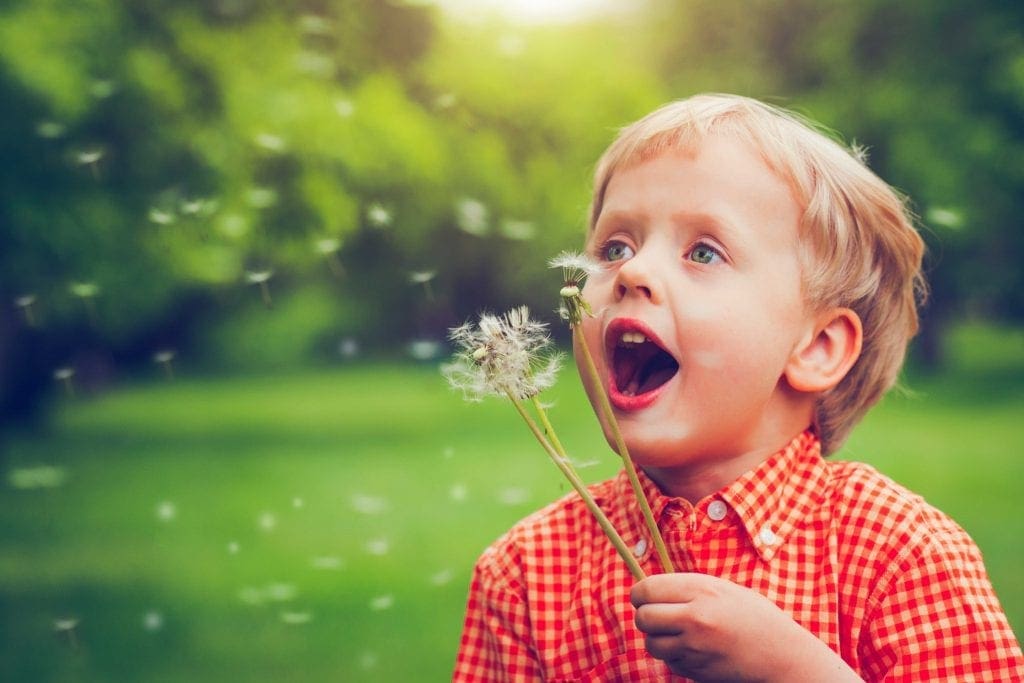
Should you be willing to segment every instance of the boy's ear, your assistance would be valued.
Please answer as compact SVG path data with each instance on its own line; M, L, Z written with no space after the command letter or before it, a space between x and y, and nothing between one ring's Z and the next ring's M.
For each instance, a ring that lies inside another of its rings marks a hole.
M863 333L861 320L854 310L846 308L833 308L819 315L811 334L795 349L785 369L784 376L791 387L798 391L817 393L829 390L839 383L857 360L861 350Z

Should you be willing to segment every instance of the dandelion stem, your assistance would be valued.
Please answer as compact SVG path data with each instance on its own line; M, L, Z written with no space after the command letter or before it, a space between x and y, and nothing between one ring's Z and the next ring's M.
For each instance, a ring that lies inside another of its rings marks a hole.
M634 578L638 581L645 578L645 573L623 540L594 499L565 456L545 437L543 432L521 403L512 393L508 391L508 397L537 440L583 500L585 504L628 567Z
M602 383L585 337L580 333L578 337L586 368L599 399L600 407L612 431L615 442L631 485L639 504L647 527L653 541L664 571L671 573L675 571L665 544L637 475L636 469L623 438L609 400Z
M536 394L532 398L532 402L540 418L545 433L559 455L568 462L568 454L558 438L553 426L548 417L547 412Z

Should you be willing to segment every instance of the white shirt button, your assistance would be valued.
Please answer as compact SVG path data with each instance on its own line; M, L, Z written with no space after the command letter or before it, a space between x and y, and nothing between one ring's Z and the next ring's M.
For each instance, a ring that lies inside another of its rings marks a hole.
M760 541L766 545L774 545L778 540L777 536L769 525L765 525L758 534Z
M727 506L722 500L714 500L708 505L707 514L710 519L714 521L721 521L727 516Z
M635 545L633 549L633 554L638 558L642 557L646 551L647 547L647 543L645 539L640 539Z

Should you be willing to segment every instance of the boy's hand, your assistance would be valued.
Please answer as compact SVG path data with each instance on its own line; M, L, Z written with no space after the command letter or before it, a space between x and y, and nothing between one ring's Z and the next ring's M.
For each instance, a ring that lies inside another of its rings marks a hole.
M861 681L836 653L772 602L754 591L724 579L697 573L675 573L651 576L637 583L631 591L631 600L636 609L635 622L640 631L646 634L646 648L653 657L664 661L674 673L704 682L721 681Z

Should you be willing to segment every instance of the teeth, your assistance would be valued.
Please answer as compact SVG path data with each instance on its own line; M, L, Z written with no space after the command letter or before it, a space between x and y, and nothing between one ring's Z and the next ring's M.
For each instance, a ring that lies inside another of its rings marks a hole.
M627 344L641 344L647 341L645 335L639 332L629 331L621 333L620 343Z

